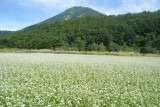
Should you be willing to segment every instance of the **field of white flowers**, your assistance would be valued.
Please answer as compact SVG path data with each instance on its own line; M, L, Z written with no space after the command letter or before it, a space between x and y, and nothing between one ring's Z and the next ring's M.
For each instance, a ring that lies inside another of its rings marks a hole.
M31 53L26 54L6 53L0 53L0 107L56 107L54 106L61 107L65 106L72 107L99 107L103 106L108 107L140 107L160 107L160 57L131 57L96 55L87 55L53 54Z

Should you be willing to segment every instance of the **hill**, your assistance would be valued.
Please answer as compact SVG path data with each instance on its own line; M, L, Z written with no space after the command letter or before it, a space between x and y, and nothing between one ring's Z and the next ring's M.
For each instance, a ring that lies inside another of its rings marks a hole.
M154 12L145 12L133 14L127 13L129 14L114 16L115 15L110 16L84 17L53 23L46 23L34 25L29 27L25 29L14 33L9 36L0 39L0 45L2 46L14 48L37 49L45 49L64 50L95 51L137 51L143 53L160 53L160 11L156 11Z
M101 16L106 14L103 14L97 11L87 7L75 6L73 7L68 9L58 15L57 15L46 20L41 22L42 23L48 23L52 22L61 21L72 19L79 18L79 17L92 16Z

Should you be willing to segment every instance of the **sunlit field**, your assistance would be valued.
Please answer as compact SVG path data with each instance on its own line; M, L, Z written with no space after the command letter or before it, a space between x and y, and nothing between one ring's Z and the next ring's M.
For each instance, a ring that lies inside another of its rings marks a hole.
M29 54L21 53L18 54L14 53L0 53L0 107L56 107L62 107L66 106L71 107L112 107L160 107L160 57L138 57L116 56L94 55L53 54L45 53L27 53Z

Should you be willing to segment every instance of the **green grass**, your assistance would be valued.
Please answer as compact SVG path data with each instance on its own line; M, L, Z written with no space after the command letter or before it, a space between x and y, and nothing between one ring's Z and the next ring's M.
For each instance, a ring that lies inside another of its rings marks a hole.
M77 106L82 107L104 106L107 107L152 107L160 107L160 91L159 93L160 85L160 57L138 57L116 56L92 55L61 54L41 53L0 53L0 105L6 107L25 107L53 107L57 106L62 107L66 106L73 107Z
M25 49L9 48L2 48L4 49L0 49L0 53L47 53L62 54L79 54L94 55L107 55L122 56L140 56L155 57L160 57L160 54L141 54L137 52L131 52L133 51L129 52L130 51L126 52L124 51L116 52L111 52L105 51L105 52L89 51L68 51L58 50L58 51L47 49L42 49L38 50L34 49Z

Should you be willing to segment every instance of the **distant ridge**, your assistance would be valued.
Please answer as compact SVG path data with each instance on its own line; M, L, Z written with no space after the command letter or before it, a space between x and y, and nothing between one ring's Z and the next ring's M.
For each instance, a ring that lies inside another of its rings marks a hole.
M92 16L101 16L106 15L90 8L86 7L79 6L75 6L71 8L70 8L59 14L55 16L41 22L42 23L48 23L52 22L61 21L72 19L79 18L79 17Z
M5 36L10 34L14 32L12 31L0 30L0 36Z

